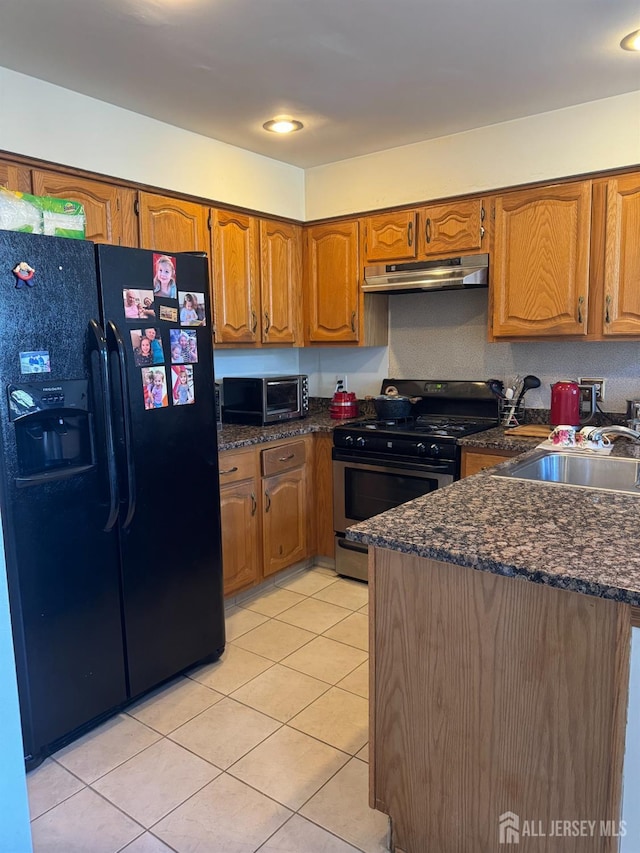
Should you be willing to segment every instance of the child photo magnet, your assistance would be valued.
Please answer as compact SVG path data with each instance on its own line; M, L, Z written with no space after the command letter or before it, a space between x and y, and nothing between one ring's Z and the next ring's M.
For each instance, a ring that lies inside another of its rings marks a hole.
M180 324L183 326L199 326L206 325L205 310L205 302L204 293L192 292L184 292L182 291L178 293L180 309Z
M172 373L173 386L172 393L174 405L185 405L193 403L195 398L194 393L193 367L185 365L175 365L171 367Z
M164 363L164 358L160 332L158 329L152 327L145 329L140 329L132 330L130 334L135 366L144 367Z
M147 370L143 368L142 373L143 392L145 409L149 410L163 408L168 406L168 400L165 367L155 367Z
M170 329L169 333L170 337L171 357L171 364L190 364L197 363L198 359L197 340L197 334L195 330L183 329Z
M144 290L127 288L123 290L123 299L125 318L128 320L155 319L154 301L154 295L152 290Z
M154 271L153 284L153 292L158 297L176 299L177 295L176 272L176 261L175 257L164 254L153 253L153 260Z

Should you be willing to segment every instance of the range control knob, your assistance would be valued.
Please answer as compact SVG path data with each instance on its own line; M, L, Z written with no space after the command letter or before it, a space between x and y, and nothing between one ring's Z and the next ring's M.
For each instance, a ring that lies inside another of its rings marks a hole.
M430 452L433 457L436 457L440 455L440 448L438 444L433 443L429 448Z
M349 447L353 446L354 441L353 436L349 434L344 437L344 444Z
M365 447L366 443L366 439L361 436L356 439L356 445L361 448Z
M418 455L425 455L427 451L427 449L424 443L423 442L419 442L416 446L416 450Z

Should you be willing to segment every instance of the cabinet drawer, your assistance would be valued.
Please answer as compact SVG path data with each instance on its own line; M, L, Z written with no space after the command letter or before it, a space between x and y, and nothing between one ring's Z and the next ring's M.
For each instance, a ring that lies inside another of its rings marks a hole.
M219 457L219 478L221 486L231 483L255 477L256 473L256 469L255 450L252 448L247 450L231 451L222 452Z
M305 442L301 440L293 442L273 448L261 451L261 463L263 476L269 476L283 472L304 465L306 456L306 449Z

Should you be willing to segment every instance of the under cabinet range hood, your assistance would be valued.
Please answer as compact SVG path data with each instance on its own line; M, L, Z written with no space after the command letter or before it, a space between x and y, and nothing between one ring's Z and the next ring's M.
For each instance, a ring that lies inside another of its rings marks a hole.
M483 287L488 287L488 253L441 260L387 264L381 264L365 267L365 274L362 288L363 292L376 293L415 292Z

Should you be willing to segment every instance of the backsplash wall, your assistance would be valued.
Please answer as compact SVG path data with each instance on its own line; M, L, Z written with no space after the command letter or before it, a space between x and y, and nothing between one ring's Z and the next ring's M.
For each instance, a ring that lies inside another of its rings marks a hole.
M640 342L564 342L488 343L487 289L394 295L390 299L390 343L388 348L328 348L215 350L216 377L273 373L307 373L310 378L311 396L332 397L336 374L347 374L349 388L360 397L380 393L381 380L385 377L439 379L511 379L531 373L541 378L541 387L528 392L526 401L529 408L550 408L550 384L562 378L601 377L606 379L604 411L625 412L627 398L640 398Z
M640 398L640 342L563 342L491 343L487 342L488 310L487 290L451 291L416 294L395 294L389 299L390 319L389 375L399 378L464 379L513 378L517 375L534 374L540 378L542 387L527 392L526 403L531 408L550 408L550 384L562 378L576 378L580 376L601 377L606 380L603 410L614 412L625 412L627 398Z

